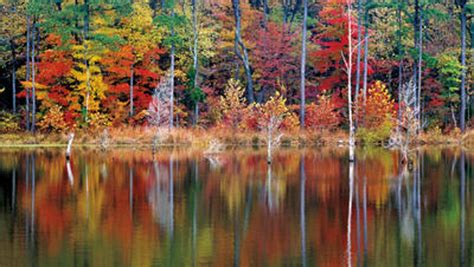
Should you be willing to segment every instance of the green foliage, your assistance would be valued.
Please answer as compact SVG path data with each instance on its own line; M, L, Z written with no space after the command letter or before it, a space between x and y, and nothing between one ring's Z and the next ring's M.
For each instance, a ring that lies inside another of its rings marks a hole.
M393 123L389 120L388 119L383 122L381 126L376 128L366 128L362 127L357 129L356 138L361 142L365 144L381 144L385 141L389 139L392 131Z
M437 65L440 75L441 81L444 86L450 94L454 93L459 90L459 86L461 81L460 77L462 70L462 66L458 59L456 54L451 52L441 54L438 58Z
M12 114L5 111L0 111L0 133L9 133L19 131L20 129L18 116Z

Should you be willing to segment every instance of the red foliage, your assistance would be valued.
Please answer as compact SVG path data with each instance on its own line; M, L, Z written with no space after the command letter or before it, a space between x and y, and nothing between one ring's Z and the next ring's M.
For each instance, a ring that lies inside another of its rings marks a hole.
M37 71L36 81L40 84L48 87L47 97L43 100L47 107L57 104L63 107L67 107L69 104L67 97L70 91L68 90L67 77L69 74L73 65L73 61L72 58L68 52L64 50L47 50L39 55L39 62L37 62ZM61 45L61 39L57 36L53 35L49 35L46 39L48 45L54 46L57 45Z
M268 87L275 89L282 87L287 88L294 83L294 79L297 78L296 72L298 68L294 63L298 62L293 53L294 46L291 40L295 40L295 34L291 34L286 31L279 25L268 21L266 29L260 27L256 32L255 48L252 52L255 57L254 62L255 72L254 70L254 75L258 77L258 82L263 88ZM287 97L286 92L281 92L283 96Z
M319 47L318 49L309 53L311 61L319 73L319 91L332 91L346 87L347 76L345 72L345 66L342 54L347 58L348 50L348 18L346 10L347 0L327 0L323 2L323 8L319 14L321 25L315 28L320 31L315 33L314 41ZM356 69L356 62L355 58L357 55L356 51L357 39L357 18L353 17L352 26L352 43L354 51L353 56L353 63L352 70L355 75ZM368 71L369 75L372 71L369 65Z
M319 98L317 104L313 103L309 104L306 108L306 112L305 125L310 128L321 130L326 129L330 130L334 128L340 124L341 120L341 116L337 109L337 105L334 98L330 98L330 97L323 94Z
M139 61L136 57L131 46L123 46L117 51L111 51L105 55L102 61L105 67L107 74L105 81L109 86L107 97L103 105L113 111L117 101L129 101L130 85L131 72L133 66L134 84L134 107L137 114L141 111L147 108L151 98L151 94L158 80L159 76L152 66L158 66L158 60L165 50L156 48L145 53L143 60Z

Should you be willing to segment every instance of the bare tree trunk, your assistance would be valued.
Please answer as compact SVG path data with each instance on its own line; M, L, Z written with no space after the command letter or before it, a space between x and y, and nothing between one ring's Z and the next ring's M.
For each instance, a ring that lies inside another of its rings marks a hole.
M419 43L418 39L419 35L417 34L419 29L418 24L419 26L419 18L420 20L419 11L420 7L419 4L419 0L415 0L414 5L415 3L415 15L413 23L414 31L414 43L415 51L419 51ZM415 57L414 62L413 82L415 97L415 103L414 108L418 111L418 88L417 90L418 84L417 80L418 78L418 70L417 72L418 66L418 59L416 58ZM416 118L414 119L417 119L417 115Z
M31 36L30 31L31 27L30 18L31 17L27 16L27 45L26 58L27 56L26 63L26 81L30 81L31 75L30 66L31 68L30 60L31 60L30 56L31 42ZM26 92L26 128L28 132L30 129L30 92L29 87L25 88Z
M16 114L17 109L16 106L16 90L17 92L16 83L16 68L17 63L15 45L13 39L10 40L12 59L12 75L11 73L12 81L12 102L13 114Z
M235 51L237 55L243 62L247 78L247 99L249 103L253 103L254 101L253 83L252 80L251 69L249 61L248 52L246 47L243 43L241 36L241 17L240 0L232 0L235 22L236 22L235 37L236 41L238 45L236 47L236 51ZM240 50L240 48L243 52L243 56Z
M301 128L304 129L305 127L305 76L306 54L306 41L307 23L308 1L309 0L303 0L304 2L304 11L302 27L302 37L301 60L301 74L300 89L300 120Z
M397 43L398 49L399 62L398 71L398 106L399 104L398 113L398 119L397 130L399 134L400 132L400 125L402 117L401 108L402 99L403 77L403 62L402 41L402 1L405 1L403 0L398 0L397 14L398 34L398 45Z
M461 0L461 14L460 18L461 22L461 63L462 67L461 78L461 103L460 120L460 124L461 130L464 134L466 128L465 124L466 106L466 90L465 86L466 80L466 0Z
M36 21L34 21L33 24L32 32L31 57L32 67L31 71L32 83L32 113L31 126L31 130L34 134L35 130L35 126L36 120L35 116L36 110L36 98L35 73L36 72L35 67L35 37Z
M357 13L358 17L357 32L357 42L358 44L357 49L356 70L356 86L355 97L355 101L357 104L359 94L360 92L360 72L361 52L361 33L362 13L362 5L361 0L357 0Z
M267 23L269 10L268 5L268 0L263 0L263 6L264 22L264 23L265 28Z
M418 85L417 86L417 100L418 118L417 118L420 123L418 123L419 129L417 129L418 133L422 128L421 117L422 110L421 105L421 96L422 68L422 64L423 42L423 22L422 15L422 11L421 7L419 12L418 31L418 44L419 47L418 52L418 61L417 76L418 74L417 81Z
M368 69L368 46L369 42L368 29L368 12L369 12L368 8L369 0L366 0L365 4L364 25L364 63L363 84L363 95L364 105L366 104L367 92Z
M175 15L174 8L174 0L173 0L171 8L171 15L172 19L171 28L171 36L172 40L171 47L171 57L170 76L171 90L170 107L169 129L173 128L174 122L173 120L174 116L174 82L175 62L175 49L174 38L175 34L174 27L174 19Z
M194 91L197 87L198 71L198 31L197 26L198 28L197 21L197 5L196 0L192 0L192 8L193 30L193 60L194 78L194 82L193 86ZM198 119L199 103L199 99L195 99L194 114L194 116L193 125L196 126Z
M355 160L354 152L355 140L354 141L355 136L355 132L353 120L352 85L352 58L353 54L352 39L352 11L351 0L347 0L347 5L348 11L347 9L348 19L348 49L347 72L347 76L348 98L349 122L349 161L351 162Z
M134 67L132 63L130 70L130 106L130 112L129 114L131 118L134 114Z
M85 112L84 121L87 122L88 120L89 103L90 93L90 69L88 57L88 43L89 21L90 11L89 0L84 0L85 13L84 16L84 24L83 28L84 40L83 39L84 47L84 63L86 67L86 87Z

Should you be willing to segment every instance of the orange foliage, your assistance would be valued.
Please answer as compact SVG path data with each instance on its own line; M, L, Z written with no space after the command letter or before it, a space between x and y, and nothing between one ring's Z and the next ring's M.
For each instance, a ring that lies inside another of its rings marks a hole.
M367 98L364 105L363 95L359 95L356 107L355 113L358 123L359 123L365 126L365 128L371 129L376 128L380 126L388 120L392 120L395 118L396 112L394 101L391 97L386 86L380 81L376 81L368 90Z
M327 129L331 130L338 126L341 121L341 117L339 112L337 111L337 107L332 98L324 94L320 95L318 103L312 103L307 106L306 110L305 125L310 128L320 130Z

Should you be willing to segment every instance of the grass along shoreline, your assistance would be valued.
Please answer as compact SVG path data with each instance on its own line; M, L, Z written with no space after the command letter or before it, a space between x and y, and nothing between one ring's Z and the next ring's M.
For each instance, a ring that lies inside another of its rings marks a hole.
M244 132L221 128L203 129L180 129L176 128L167 133L157 145L162 146L190 146L198 148L206 148L212 140L217 140L225 146L265 146L265 139L262 132ZM120 128L110 128L99 131L75 131L74 146L92 146L123 147L136 146L145 147L152 146L156 130L146 127L124 127ZM292 132L284 132L279 146L286 147L336 146L347 146L348 135L346 131L308 131L300 130ZM66 147L69 133L35 133L19 132L15 133L0 134L0 147ZM462 145L474 147L474 131L469 131L463 135L456 131L446 134L436 131L429 131L420 134L419 145ZM364 143L362 138L358 138L358 144L384 146L382 142Z

